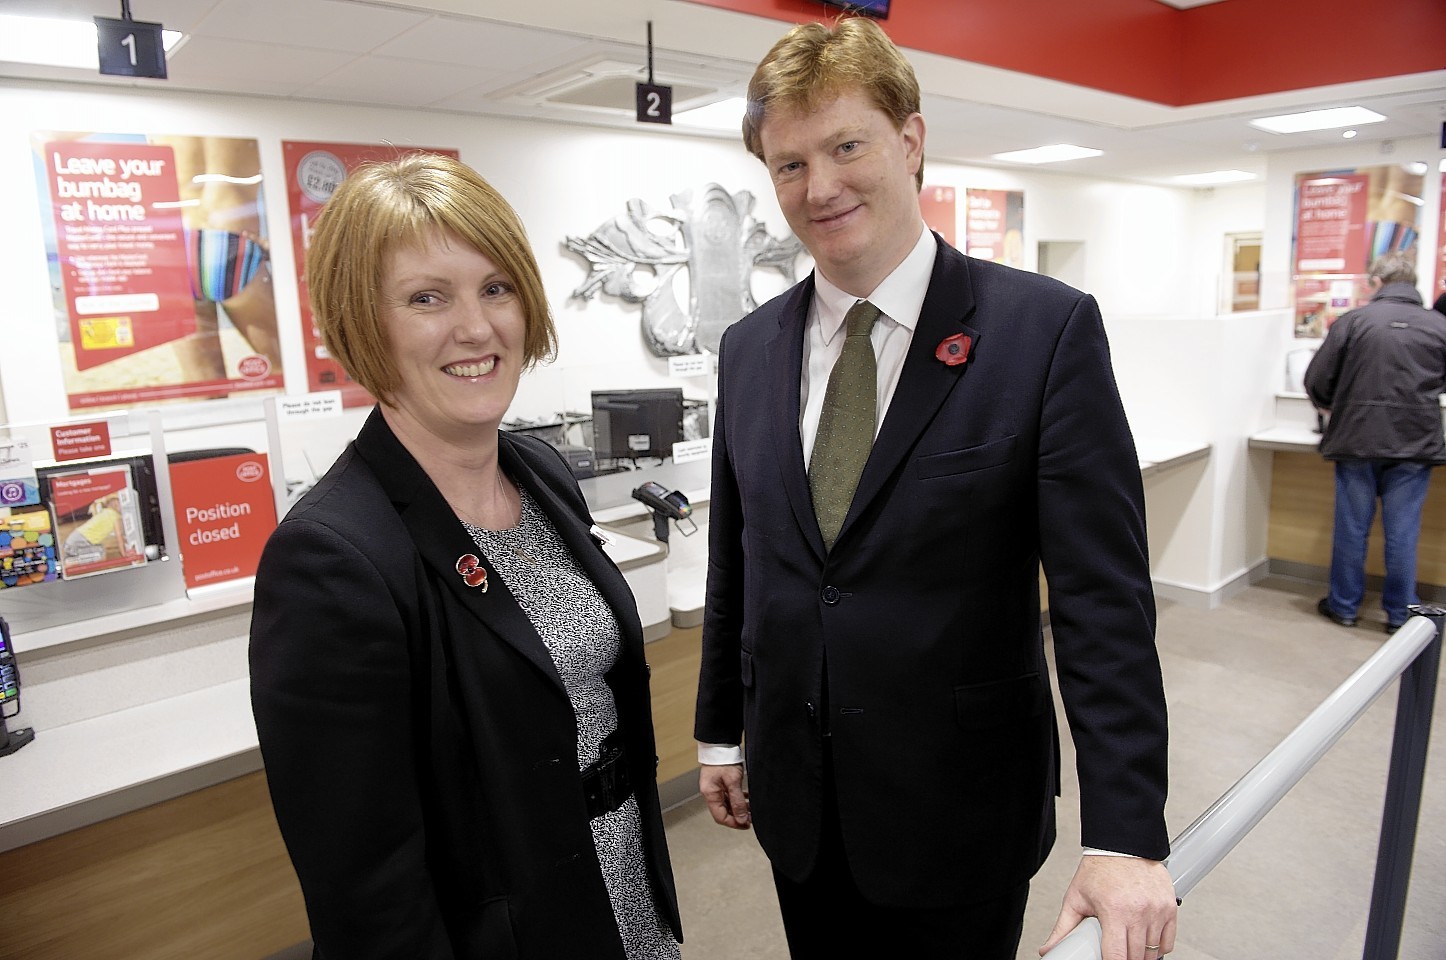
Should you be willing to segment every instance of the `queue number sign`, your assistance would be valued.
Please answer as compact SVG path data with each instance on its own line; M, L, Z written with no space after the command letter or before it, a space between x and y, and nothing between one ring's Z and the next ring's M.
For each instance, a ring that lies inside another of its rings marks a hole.
M99 72L103 75L167 79L167 69L162 34L162 24L97 16L93 18L97 33Z
M636 86L636 122L671 124L672 86L638 82Z

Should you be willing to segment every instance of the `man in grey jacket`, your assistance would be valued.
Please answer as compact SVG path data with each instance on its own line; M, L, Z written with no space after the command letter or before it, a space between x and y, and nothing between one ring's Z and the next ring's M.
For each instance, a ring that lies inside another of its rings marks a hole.
M1369 280L1374 293L1369 303L1337 319L1305 372L1304 383L1312 403L1330 415L1319 447L1324 458L1335 462L1336 489L1329 594L1317 603L1320 614L1344 626L1354 626L1364 591L1364 569L1368 538L1378 498L1382 507L1386 571L1382 599L1387 632L1394 632L1407 619L1407 606L1416 603L1416 555L1421 513L1433 465L1446 463L1440 396L1446 389L1446 316L1424 308L1412 260L1401 252L1382 256L1370 267Z

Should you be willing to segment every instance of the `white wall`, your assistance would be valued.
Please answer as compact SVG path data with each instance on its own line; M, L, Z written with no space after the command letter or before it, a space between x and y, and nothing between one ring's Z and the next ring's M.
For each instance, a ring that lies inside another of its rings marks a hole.
M1096 296L1105 315L1188 314L1201 307L1181 294L1195 285L1194 276L1200 265L1192 258L1190 238L1196 236L1197 201L1193 190L1160 187L1043 173L1032 170L1017 171L955 165L931 160L925 163L925 184L980 189L1024 190L1025 268L1037 269L1037 243L1044 241L1083 242L1085 262L1083 288Z
M0 178L12 185L7 230L0 234L0 284L6 292L7 349L0 361L0 380L10 421L42 420L65 415L29 138L32 130L85 130L255 137L271 180L265 192L277 276L294 276L280 142L286 139L452 146L510 199L527 225L559 325L561 349L557 363L528 376L513 413L529 416L585 407L592 386L644 385L666 379L666 363L649 355L641 343L638 308L606 297L582 303L568 298L587 273L587 263L563 249L563 237L589 233L636 197L663 209L672 194L713 182L755 196L755 214L775 236L787 232L762 166L733 141L681 137L647 128L619 130L380 108L0 81ZM1274 187L1248 186L1196 191L1012 170L972 168L929 159L925 170L929 185L1025 191L1026 267L1033 268L1039 240L1077 241L1085 246L1085 287L1097 297L1109 322L1117 366L1137 436L1190 437L1218 443L1220 390L1227 388L1250 404L1273 394L1278 375L1253 363L1222 366L1241 343L1271 340L1271 318L1213 320L1226 233L1266 229L1264 200ZM1159 556L1181 581L1207 590L1265 547L1246 536L1226 535L1209 510L1237 508L1231 471L1218 445L1206 480L1193 483ZM282 282L277 292L284 333L283 356L296 393L304 390L295 286ZM755 287L761 300L783 288L782 278L759 271ZM1238 435L1249 416L1231 414L1230 436ZM704 381L686 381L690 394L707 395Z
M1206 318L1111 318L1107 324L1120 392L1142 457L1150 458L1153 445L1164 441L1209 444L1210 457L1146 481L1152 571L1157 584L1177 588L1175 599L1194 593L1213 606L1247 578L1265 556L1270 463L1251 458L1247 439L1273 423L1275 386L1290 342L1290 314L1279 309Z
M565 235L584 235L623 210L626 200L640 196L656 207L668 208L670 194L716 181L731 191L751 190L757 199L755 214L776 234L787 232L759 163L732 142L491 118L297 102L0 82L0 174L12 187L8 229L0 237L0 282L7 291L7 329L33 332L21 357L7 351L0 373L10 420L33 420L64 415L65 405L51 322L54 309L47 283L29 136L32 130L83 130L253 137L259 141L264 169L270 176L265 193L276 276L294 276L281 151L282 139L410 144L456 148L513 203L527 225L558 322L562 347L555 370L593 368L610 386L639 384L666 374L666 363L644 355L636 309L614 300L569 301L569 293L587 276L587 263L562 248ZM282 317L284 366L293 376L290 391L305 392L295 284L278 283L278 311ZM561 399L538 400L548 410L557 409Z
M1193 267L1188 301L1190 313L1201 316L1215 315L1227 301L1232 273L1224 238L1232 234L1263 232L1263 215L1267 194L1265 183L1249 183L1194 189L1193 221L1187 241L1189 258Z
M380 108L0 81L0 173L11 186L11 219L0 239L0 282L7 291L8 328L35 332L19 362L9 351L0 370L8 413L13 421L64 415L64 399L50 324L54 306L47 287L29 135L34 130L85 130L255 137L260 143L264 168L272 175L265 194L278 277L293 276L280 141L285 138L453 146L515 205L529 230L557 318L562 345L558 361L521 392L517 412L531 415L557 409L561 391L574 406L594 382L608 386L641 384L666 377L666 363L646 354L641 342L637 308L607 297L582 303L568 297L587 274L586 263L562 247L564 236L590 233L635 196L664 209L672 194L716 181L732 192L748 189L755 197L755 214L775 236L787 232L762 166L732 140L681 137L642 127L633 131ZM1032 269L1037 240L1076 240L1086 244L1086 285L1108 314L1186 314L1200 307L1198 297L1182 298L1200 267L1188 238L1197 236L1198 199L1189 191L1043 174L973 168L930 160L926 168L930 185L1025 190L1026 265ZM294 318L298 316L294 284L281 283L277 305L283 319L285 366L294 374L303 369ZM784 288L781 278L760 270L754 279L760 300Z

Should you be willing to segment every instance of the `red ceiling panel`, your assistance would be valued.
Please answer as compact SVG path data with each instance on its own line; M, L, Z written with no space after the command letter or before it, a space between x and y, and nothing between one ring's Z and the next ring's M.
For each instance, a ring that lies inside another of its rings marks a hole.
M895 0L884 29L902 46L1170 105L1185 105L1337 83L1446 69L1446 0L1380 0L1372 5L1353 0L1229 0L1181 10L1154 0ZM791 22L828 19L837 11L814 0L691 0L696 3Z

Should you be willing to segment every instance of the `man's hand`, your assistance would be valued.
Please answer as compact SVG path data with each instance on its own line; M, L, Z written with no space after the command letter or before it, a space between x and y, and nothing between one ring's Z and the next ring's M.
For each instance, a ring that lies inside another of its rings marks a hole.
M1174 950L1177 903L1169 871L1158 861L1128 857L1085 855L1082 860L1064 896L1061 911L1049 939L1038 951L1042 956L1087 917L1095 916L1101 924L1101 951L1103 960L1153 960Z
M742 764L718 765L700 765L700 791L716 823L735 829L748 829L751 822L747 794L742 785L744 773Z

